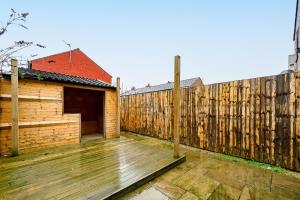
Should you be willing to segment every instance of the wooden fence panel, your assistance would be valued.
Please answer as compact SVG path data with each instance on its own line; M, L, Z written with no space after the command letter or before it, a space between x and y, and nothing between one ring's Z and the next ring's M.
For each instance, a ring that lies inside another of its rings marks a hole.
M295 113L294 136L294 144L293 142L294 150L294 161L295 169L298 171L300 171L300 73L296 73L295 76Z
M200 86L193 88L181 88L180 121L180 143L191 146L211 151L224 153L248 159L253 159L258 161L272 164L276 164L289 169L300 171L300 73L291 73L282 75L265 77ZM121 129L149 136L172 141L173 139L172 126L173 120L172 103L172 90L140 94L128 96L122 96L121 101Z

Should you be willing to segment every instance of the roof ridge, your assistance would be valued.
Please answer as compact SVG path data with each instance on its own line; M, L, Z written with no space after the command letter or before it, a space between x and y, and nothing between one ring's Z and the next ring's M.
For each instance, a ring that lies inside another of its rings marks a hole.
M151 88L152 87L159 86L169 84L174 83L174 81L170 81L170 82L158 84L156 85L150 85ZM200 78L199 79L201 78L199 77L194 77L196 78L192 78L181 80L180 81L180 82L185 81L196 79ZM141 89L149 87L149 86L144 86L146 87L136 88L135 90Z

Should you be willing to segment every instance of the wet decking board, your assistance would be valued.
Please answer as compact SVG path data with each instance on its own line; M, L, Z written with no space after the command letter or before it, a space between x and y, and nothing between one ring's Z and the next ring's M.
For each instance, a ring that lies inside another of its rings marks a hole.
M102 199L104 198L109 199L117 198L147 182L179 164L185 161L185 156L178 159L173 159L173 155L171 150L125 137L119 139L109 140L94 140L74 149L38 157L34 159L20 159L13 162L4 158L0 159L0 198L23 199Z

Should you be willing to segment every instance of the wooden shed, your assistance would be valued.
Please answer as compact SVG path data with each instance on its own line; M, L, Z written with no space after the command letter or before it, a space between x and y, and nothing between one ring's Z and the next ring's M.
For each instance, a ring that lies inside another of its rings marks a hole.
M117 88L109 84L98 80L34 70L20 68L18 82L18 124L19 130L18 145L21 152L28 149L80 143L80 138L89 135L96 135L108 138L118 137L117 120ZM12 143L12 113L11 74L2 74L3 78L0 81L0 155L5 155L11 153Z

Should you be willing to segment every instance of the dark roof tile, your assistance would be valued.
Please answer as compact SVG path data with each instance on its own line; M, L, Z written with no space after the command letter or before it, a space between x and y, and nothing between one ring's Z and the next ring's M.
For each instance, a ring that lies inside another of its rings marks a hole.
M69 83L83 85L99 87L111 88L115 88L112 84L106 83L102 81L94 79L86 78L75 76L60 74L49 72L42 71L31 69L19 68L19 76L23 78L32 79L40 79L48 81L56 82ZM10 75L11 74L7 73L2 75L5 78L10 78Z

